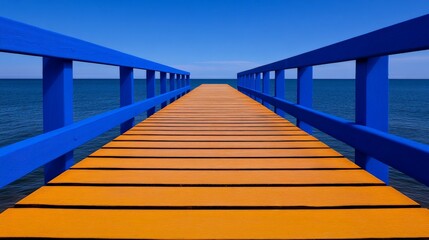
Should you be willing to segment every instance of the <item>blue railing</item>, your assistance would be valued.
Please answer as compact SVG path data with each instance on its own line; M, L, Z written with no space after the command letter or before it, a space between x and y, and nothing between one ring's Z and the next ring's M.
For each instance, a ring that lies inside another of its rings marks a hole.
M382 180L388 183L388 165L395 168L429 186L429 146L387 133L388 127L388 56L396 54L429 49L429 15L420 17L312 51L286 59L241 72L237 74L239 90L262 102L266 106L272 105L280 116L284 116L284 111L296 118L299 127L310 133L314 127L355 148L355 162ZM313 66L340 62L356 60L356 82L355 123L312 109L313 76L312 71ZM285 100L285 80L284 73L285 69L297 69L297 104ZM275 72L275 92L274 96L269 95L270 72Z
M3 18L0 18L0 52L15 53L43 57L43 127L45 133L5 147L0 149L0 188L16 180L38 168L44 165L45 181L48 181L70 167L73 163L73 150L79 146L116 126L121 125L121 132L125 132L134 125L134 117L146 111L149 116L153 114L157 105L163 107L190 91L190 74L187 72L90 43ZM116 66L120 68L120 108L77 122L73 123L73 75L72 71L73 61L77 61ZM134 78L133 69L141 69L146 70L146 79L147 99L139 102L134 102ZM160 95L155 96L155 72L160 72ZM167 74L169 74L169 83L167 86Z

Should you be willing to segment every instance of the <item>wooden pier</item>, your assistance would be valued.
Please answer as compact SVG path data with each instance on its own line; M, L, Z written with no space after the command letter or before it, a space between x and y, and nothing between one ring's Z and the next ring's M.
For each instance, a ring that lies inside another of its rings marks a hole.
M429 210L421 207L415 202L382 182L328 146L272 112L259 103L227 85L202 85L123 134L19 202L15 206L0 214L0 238L129 239L344 239L429 238Z

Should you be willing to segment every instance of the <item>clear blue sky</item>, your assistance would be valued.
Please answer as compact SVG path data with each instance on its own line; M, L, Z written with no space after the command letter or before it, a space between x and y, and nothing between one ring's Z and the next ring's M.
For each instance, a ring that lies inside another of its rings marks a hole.
M78 38L141 57L192 72L192 78L234 78L237 72L250 68L289 57L412 18L429 13L429 1L425 0L222 0L215 1L203 0L155 0L151 1L137 0L0 0L0 16L8 18ZM429 78L429 52L416 53L391 57L390 78ZM16 56L10 54L0 53L0 78L17 77L41 77L41 58ZM344 63L315 68L315 78L335 78L354 77L353 63ZM77 63L74 70L76 77L117 77L118 72L117 68ZM293 71L287 72L287 76L293 77ZM136 76L144 76L142 71L137 72Z

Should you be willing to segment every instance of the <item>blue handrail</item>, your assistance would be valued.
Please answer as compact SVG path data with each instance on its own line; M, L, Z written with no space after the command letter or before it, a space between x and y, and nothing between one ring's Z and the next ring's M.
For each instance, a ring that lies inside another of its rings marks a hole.
M388 182L388 165L429 186L429 145L423 144L387 133L388 127L388 55L429 49L429 14L347 40L296 56L241 72L237 74L239 90L260 101L266 106L272 105L280 116L284 116L283 110L296 118L299 127L310 133L314 127L355 148L355 162L382 180ZM313 85L312 66L339 62L356 60L356 115L355 123L312 109L312 99ZM285 100L284 69L298 69L297 84L297 104ZM269 95L270 72L275 71L275 96Z
M5 52L48 57L52 57L77 61L125 67L171 73L183 75L189 75L189 72L184 71L130 55L88 42L49 31L8 19L0 17L0 51Z
M0 188L16 180L38 168L44 165L45 181L48 181L67 169L73 164L73 150L83 144L116 126L121 125L121 133L125 132L134 125L134 117L146 111L149 116L154 113L157 105L165 106L190 91L190 73L151 61L133 56L77 39L66 36L0 17L0 52L4 52L43 57L43 127L45 133L10 145L0 149ZM120 67L120 108L110 111L73 123L73 61L78 61L116 66ZM147 99L139 102L134 102L134 69L141 69L146 70L146 79ZM160 72L160 95L155 96L155 72ZM170 81L169 87L167 91L167 73Z

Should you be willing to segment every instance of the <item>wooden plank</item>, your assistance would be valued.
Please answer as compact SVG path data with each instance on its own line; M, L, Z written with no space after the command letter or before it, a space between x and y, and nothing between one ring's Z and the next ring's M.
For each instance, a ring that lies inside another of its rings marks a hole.
M239 170L241 171L211 170L108 170L76 170L72 169L62 174L48 183L53 184L97 184L101 185L108 184L151 185L219 185L223 186L228 185L333 185L356 184L383 184L382 182L363 170L256 170Z
M244 141L248 142L261 141L305 141L307 140L312 141L316 139L312 136L308 135L299 136L301 135L275 136L232 136L234 135L228 136L195 136L189 135L190 136L181 135L183 136L155 135L121 135L114 140L123 141L121 140L128 141L184 141L182 142L191 141L229 141L233 142L233 141L237 142Z
M143 208L155 207L198 208L251 208L275 208L279 209L292 208L316 208L379 207L418 207L418 204L392 188L386 186L348 187L238 187L234 188L226 187L137 187L73 186L46 186L36 191L18 203L18 207L25 205L68 207L72 206L85 207L111 207L122 208L126 207Z
M150 118L153 120L188 120L192 121L201 120L233 120L262 120L266 121L273 120L275 121L280 119L270 116L255 116L250 114L228 115L221 115L223 116L215 115L201 114L189 116L188 115L174 114L170 114L172 115L168 115Z
M113 158L101 157L88 157L74 165L73 168L92 168L101 169L105 168L110 169L238 169L323 169L355 169L359 167L351 161L345 158L161 158L121 158L117 157Z
M251 126L253 127L243 126L212 126L214 127L188 125L186 126L172 126L174 127L168 126L135 126L132 130L145 131L288 131L292 130L296 131L300 129L294 126L276 127L272 127L268 126L262 127Z
M263 116L279 118L280 117L267 109L262 109L257 107L247 108L232 107L228 108L223 106L222 107L206 109L206 110L200 108L194 109L186 107L187 108L179 108L175 107L175 108L157 112L153 117L169 116L181 114L187 116L209 115L212 116L223 116L236 115L240 116L240 114L247 114L251 116ZM222 111L222 114L219 114L219 111Z
M242 115L252 118L252 117L257 118L262 118L277 119L280 117L272 113L264 112L260 112L252 110L246 111L230 110L220 109L216 112L206 112L202 111L188 112L183 112L183 111L168 113L170 112L159 112L158 114L154 115L153 114L153 118L174 117L201 117L206 116L215 118L224 117L232 117L241 118L244 116ZM222 114L219 114L219 111L222 111Z
M325 148L329 148L327 145L319 141L308 141L286 142L197 142L199 141L191 142L176 142L176 143L156 141L147 142L127 141L113 141L103 146L103 148L127 148L150 149L169 149L197 149L201 148L218 149L258 149L262 148L267 149L288 149Z
M424 238L429 237L429 210L418 208L417 203L388 186L315 138L298 129L288 121L277 116L256 102L228 86L219 85L211 86L204 85L170 105L108 144L53 180L47 185L20 201L15 209L9 209L0 215L0 238L14 237L22 238L153 239L329 239Z
M295 126L291 123L269 123L265 124L261 123L242 123L238 122L232 123L191 123L193 124L185 123L165 122L151 123L144 121L143 122L136 124L135 127L151 127L149 126L156 127L193 127L191 126L198 127L210 127L208 128L215 127L237 127L241 128L248 127L257 127L261 128L266 127L268 128L273 127L293 127Z
M308 134L300 130L277 131L218 131L214 132L206 131L190 131L186 132L180 131L160 131L140 130L136 130L132 129L124 133L124 135L167 135L195 135L218 136L232 136L236 135L241 136L259 136L257 135L266 136L271 136L276 135L280 136L291 135L306 135Z
M213 119L207 120L207 119L203 121L201 120L192 121L190 120L174 120L170 119L160 120L156 120L146 119L145 122L149 124L155 124L153 123L159 124L157 123L166 124L170 123L177 124L265 124L269 125L278 124L285 124L286 122L281 120L271 121L267 121L253 120L249 121L241 120L243 121L235 120L211 120Z
M210 109L205 109L201 107L197 108L198 107L182 107L184 108L176 107L157 112L154 116L164 116L175 115L180 114L193 116L191 115L201 115L199 114L208 115L212 115L219 116L219 111L222 111L222 115L235 115L246 114L257 115L270 116L274 116L279 117L268 109L262 109L255 107L251 108L229 107L222 106L222 107L215 108L211 107Z
M201 158L208 157L222 157L231 158L238 157L236 158L251 157L257 158L288 157L341 157L341 154L332 149L101 149L89 155L95 157L138 157L189 157L187 158L197 157Z
M25 238L29 236L42 238L131 239L376 239L401 238L408 239L429 237L429 209L365 209L355 210L351 209L307 210L186 210L113 210L49 209L28 208L30 209L8 209L0 217L0 238L12 237L17 238Z
M208 123L253 123L255 122L260 123L265 123L269 124L274 123L284 123L285 121L281 119L268 119L252 118L254 119L248 118L228 118L222 119L218 118L220 119L185 119L183 120L179 119L175 121L180 122L190 122L195 123L199 122ZM149 118L145 120L147 123L158 122L170 122L175 119L153 119Z

